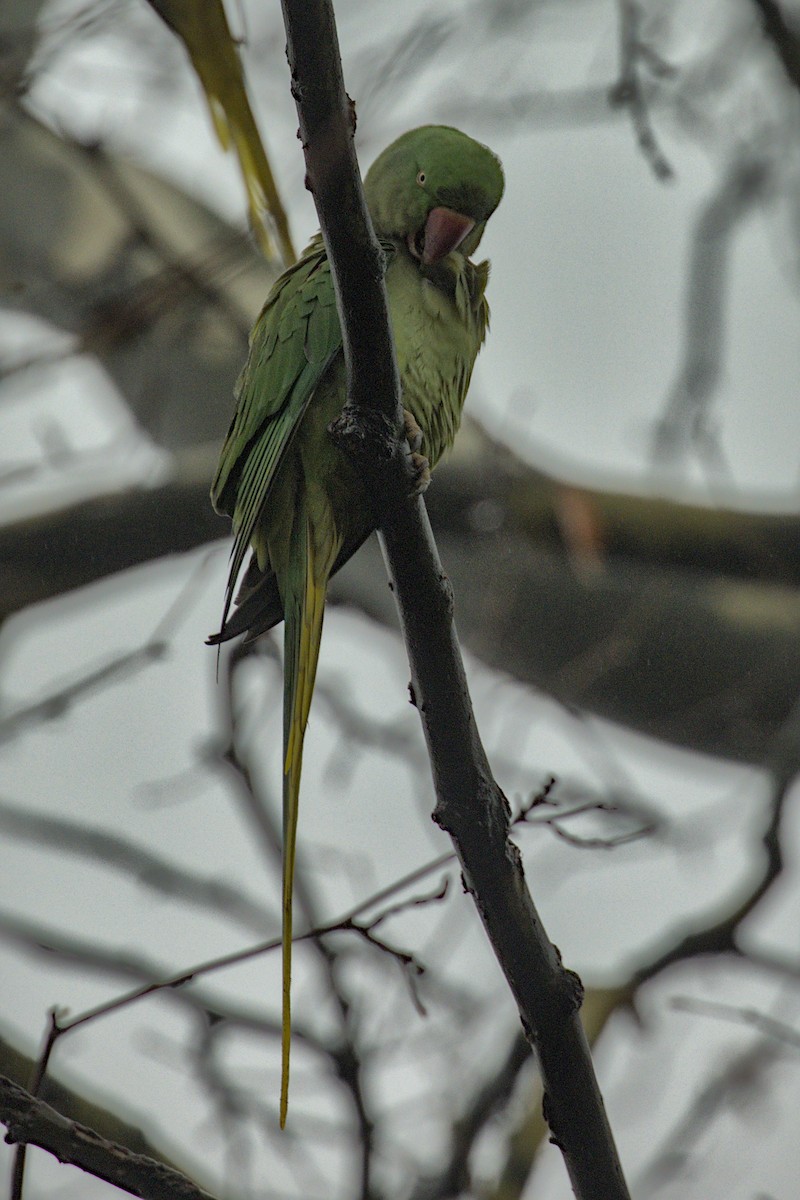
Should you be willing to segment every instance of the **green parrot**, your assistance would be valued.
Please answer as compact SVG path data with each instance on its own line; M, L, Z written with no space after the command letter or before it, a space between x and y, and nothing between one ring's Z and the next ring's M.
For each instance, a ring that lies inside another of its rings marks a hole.
M346 384L342 340L330 267L321 238L317 234L298 262L277 279L251 334L249 356L236 387L236 408L211 490L214 508L233 517L234 541L221 630L208 640L215 645L245 632L250 640L284 620L283 930L283 1029L280 1122L285 1125L288 1096L293 881L303 743L315 678L328 580L374 530L371 503L357 469L331 439L327 428L345 406ZM469 261L504 190L502 167L492 151L454 128L428 125L405 133L382 152L368 172L363 186L373 226L387 256L386 284L408 433L421 479L454 440L476 356L484 340L490 314L484 294L490 265ZM248 550L253 552L231 614L234 592Z

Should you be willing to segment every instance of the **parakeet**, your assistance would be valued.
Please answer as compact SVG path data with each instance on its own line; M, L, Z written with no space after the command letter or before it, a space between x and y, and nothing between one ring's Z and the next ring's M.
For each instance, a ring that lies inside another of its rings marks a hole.
M288 1095L293 880L303 742L315 678L328 580L371 533L374 523L368 495L353 463L334 445L327 428L344 407L346 388L342 342L330 266L319 234L296 263L277 280L252 331L249 356L236 387L237 404L210 494L216 510L233 518L234 542L221 631L208 640L214 645L244 632L252 639L284 620L283 917L283 1031L280 1121L285 1124ZM363 187L373 225L387 255L386 284L407 426L422 432L420 449L432 468L455 437L474 363L487 329L489 313L485 295L489 264L470 262L505 185L500 162L490 150L454 128L431 125L408 131L381 153L368 172ZM233 594L248 548L253 553L232 613Z

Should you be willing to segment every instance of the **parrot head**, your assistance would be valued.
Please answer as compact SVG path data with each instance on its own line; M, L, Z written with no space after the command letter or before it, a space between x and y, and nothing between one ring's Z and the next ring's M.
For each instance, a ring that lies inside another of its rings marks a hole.
M499 160L488 148L454 128L432 125L418 128L405 133L380 154L369 170L364 182L366 200L377 235L405 245L409 253L424 267L433 266L458 248L466 258L472 254L480 242L486 223L503 196L504 178Z

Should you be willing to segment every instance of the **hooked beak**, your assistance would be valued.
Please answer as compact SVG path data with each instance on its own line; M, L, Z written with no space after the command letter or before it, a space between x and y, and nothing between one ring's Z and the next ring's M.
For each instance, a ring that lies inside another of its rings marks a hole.
M413 236L409 237L408 243L411 253L425 265L434 265L458 247L476 225L474 220L445 207L437 207L432 210L428 216L424 229L424 239L421 248Z

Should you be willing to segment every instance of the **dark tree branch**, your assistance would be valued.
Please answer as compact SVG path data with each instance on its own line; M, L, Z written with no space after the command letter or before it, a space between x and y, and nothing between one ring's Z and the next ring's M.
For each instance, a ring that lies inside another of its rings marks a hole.
M38 1100L5 1076L0 1076L0 1121L7 1126L6 1142L36 1145L54 1155L60 1162L73 1165L135 1196L155 1200L213 1200L212 1196L179 1172L168 1166L101 1137L93 1131L66 1118L42 1100Z
M41 1085L39 1098L49 1103L64 1115L94 1129L98 1134L123 1145L133 1152L176 1166L158 1145L148 1138L140 1127L67 1085L51 1075ZM28 1086L37 1069L37 1063L28 1055L17 1049L0 1031L0 1075L8 1076L21 1086Z
M519 853L508 837L510 815L505 798L493 779L476 726L452 618L453 596L437 556L423 502L403 503L404 483L396 469L387 469L386 430L399 424L399 388L380 261L364 204L352 140L353 112L344 92L333 11L326 0L283 0L290 66L309 178L332 266L348 364L349 410L342 442L361 444L367 452L357 456L379 485L370 492L397 498L382 522L383 546L408 647L415 702L419 708L430 754L437 799L434 819L452 835L466 881L519 1007L525 1030L540 1059L550 1129L562 1150L576 1196L610 1199L628 1196L579 1016L581 986L577 976L563 969L557 949L548 941L525 882Z
M780 4L775 0L752 0L762 17L764 35L772 44L790 82L796 89L800 90L800 28L786 18Z
M343 344L347 373L347 405L335 424L337 439L372 477L377 487L368 489L379 513L391 477L386 464L392 462L397 488L388 492L396 495L407 476L405 438L401 442L402 417L399 380L389 322L384 279L385 259L367 213L354 146L355 105L345 93L333 9L329 3L300 3L282 0L287 33L287 52L307 169L306 183L314 198L328 252L344 334Z
M453 837L465 880L518 1005L526 1033L537 1052L545 1090L546 1114L553 1138L563 1151L576 1196L628 1196L579 1017L581 986L577 976L563 969L558 952L547 938L526 885L519 851L508 839L509 815L505 798L493 778L477 730L452 619L452 595L431 540L424 509L419 501L412 510L401 506L383 528L382 536L411 661L414 697L421 716L431 759L437 798L434 820Z

